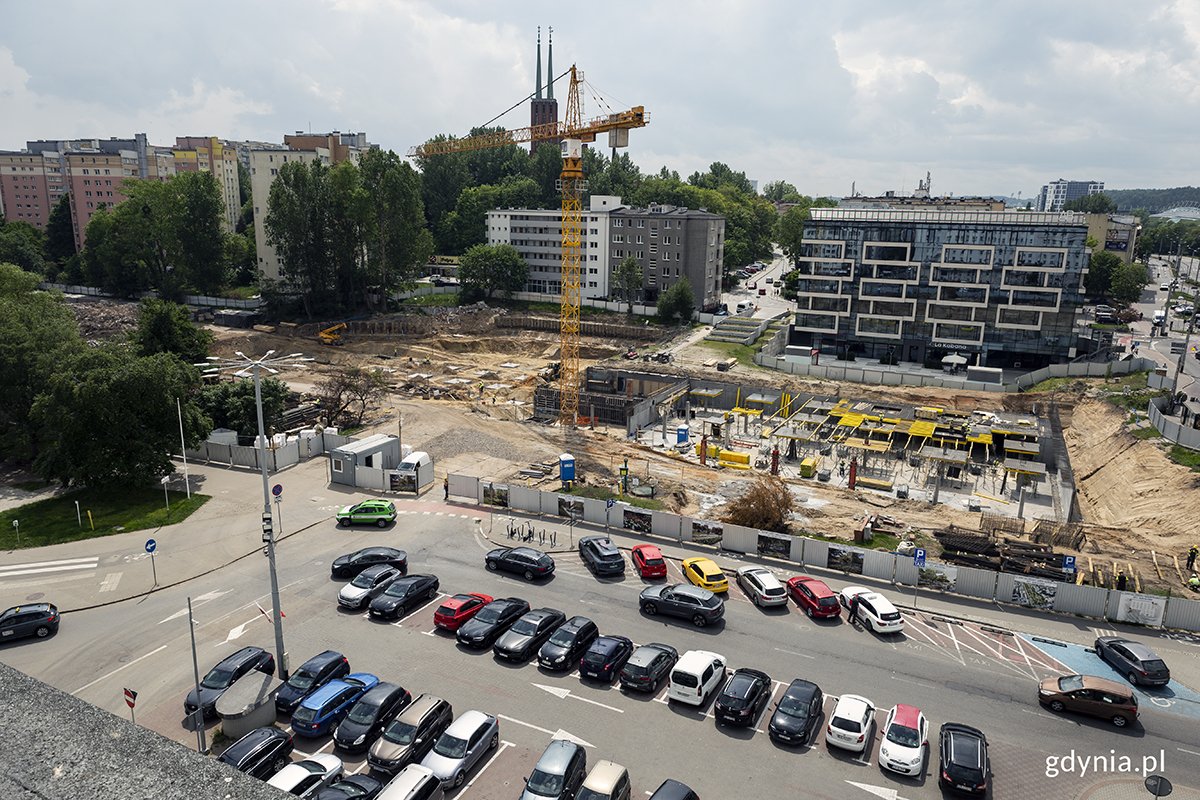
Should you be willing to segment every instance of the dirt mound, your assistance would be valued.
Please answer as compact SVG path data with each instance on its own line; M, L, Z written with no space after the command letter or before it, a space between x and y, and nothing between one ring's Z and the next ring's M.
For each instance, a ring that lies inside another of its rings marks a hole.
M127 302L105 299L92 299L88 300L77 300L66 305L74 315L82 337L86 340L105 340L118 337L134 330L137 325L139 305L135 302Z

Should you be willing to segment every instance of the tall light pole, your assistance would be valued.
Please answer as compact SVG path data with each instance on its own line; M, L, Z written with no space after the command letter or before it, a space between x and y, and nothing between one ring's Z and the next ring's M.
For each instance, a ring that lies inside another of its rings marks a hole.
M279 677L287 681L288 673L284 644L275 554L275 539L270 496L267 462L267 441L265 431L260 376L263 369L272 375L277 374L279 368L298 366L313 360L298 353L276 357L273 350L269 350L266 354L256 360L239 351L235 353L236 358L207 357L208 363L195 365L206 368L205 372L210 374L230 370L237 378L253 377L257 416L258 434L256 444L260 451L258 458L261 472L263 497L262 530L269 566L276 647L276 664Z

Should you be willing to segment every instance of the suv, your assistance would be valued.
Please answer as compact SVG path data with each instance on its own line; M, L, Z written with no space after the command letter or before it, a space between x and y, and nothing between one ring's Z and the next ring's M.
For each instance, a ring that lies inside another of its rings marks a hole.
M599 634L597 625L587 617L575 616L557 628L546 643L539 649L537 659L540 667L551 670L561 670L577 665L579 657L586 651L592 642Z
M332 650L327 650L303 663L278 689L275 699L276 708L279 713L290 714L304 698L331 680L349 674L350 667L345 656L339 652Z
M453 709L449 702L433 695L422 694L385 728L382 735L371 747L367 760L372 770L391 775L409 764L417 763L426 755L436 739L446 730L453 718Z
M759 607L787 605L788 597L785 587L771 571L763 567L757 566L746 566L738 569L736 573L736 581L753 603Z
M554 558L534 547L502 547L491 550L485 556L485 566L490 571L503 571L521 575L528 581L553 575L555 568Z
M672 616L688 619L698 628L721 620L724 614L724 605L722 600L709 590L685 584L676 584L668 586L649 586L640 593L640 605L643 612L651 616L661 613Z
M60 617L56 607L48 603L39 603L9 608L0 615L0 641L5 641L32 636L44 638L58 630Z
M310 737L317 737L325 735L338 725L357 701L368 691L379 683L379 678L369 673L353 673L341 679L333 680L303 700L293 713L291 723L294 734Z
M555 738L548 745L527 779L519 800L537 800L541 798L552 798L556 800L570 800L574 798L587 773L586 753L583 747L573 742Z
M764 672L749 668L739 668L729 679L716 699L713 710L717 724L725 724L744 727L753 724L771 697L774 686L770 677Z
M339 524L344 527L354 524L373 524L382 528L395 521L398 513L393 502L385 500L371 499L349 506L342 507L336 514L336 518Z
M275 666L274 657L259 647L250 646L235 652L221 661L208 672L200 683L198 697L195 687L188 693L184 704L185 714L192 715L200 708L205 718L212 718L216 715L215 707L218 699L234 682L251 671L256 669L269 675L273 673Z
M578 547L580 556L586 565L597 575L623 575L625 568L625 562L619 550L609 537L601 535L594 535L581 538Z
M1039 685L1038 701L1056 712L1068 710L1109 720L1117 727L1124 727L1136 721L1139 714L1137 697L1128 686L1094 676L1077 675L1045 678Z
M271 777L289 763L289 757L294 748L293 736L275 727L263 727L251 731L237 740L222 753L218 760L254 777L265 780Z
M939 735L940 745L939 787L982 796L987 794L991 772L986 736L978 729L958 723L946 723L941 726Z
M849 610L854 600L858 600L854 615L848 614L848 620L852 625L856 620L861 621L875 633L897 633L903 630L903 620L900 613L891 602L882 595L863 587L846 587L841 590L839 597L842 606Z
M388 682L380 682L361 697L334 731L333 738L337 747L348 752L364 751L381 734L384 727L412 702L411 693L402 687Z

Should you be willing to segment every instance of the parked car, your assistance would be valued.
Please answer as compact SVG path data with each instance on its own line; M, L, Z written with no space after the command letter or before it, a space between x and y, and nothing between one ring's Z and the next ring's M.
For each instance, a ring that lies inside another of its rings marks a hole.
M576 796L576 800L630 800L632 792L628 770L612 761L602 760L592 768Z
M369 567L361 572L349 583L340 590L337 598L339 606L354 609L359 609L367 605L376 597L384 591L391 582L403 574L397 569L389 565L381 564Z
M381 681L360 697L334 731L333 738L337 747L348 752L367 750L383 730L400 712L412 702L412 694L399 685Z
M385 619L394 619L406 614L419 603L431 601L438 597L440 585L438 577L430 574L414 574L396 578L377 596L370 602L369 613L372 618Z
M351 707L368 691L380 682L375 675L367 673L353 673L343 678L331 681L304 699L292 714L291 726L295 734L308 737L319 737L331 732L348 713Z
M367 759L371 769L384 774L393 775L408 765L418 763L428 752L438 737L446 730L453 720L453 709L448 701L430 694L422 694L401 712L384 730L381 736L372 745Z
M786 583L789 594L806 615L812 618L832 618L840 615L840 606L836 595L829 586L822 581L812 577L802 575L789 578Z
M528 612L522 616L506 631L502 634L493 646L493 652L497 657L519 662L523 662L532 656L537 650L566 619L565 615L562 611L551 608L540 608Z
M499 745L499 726L497 717L478 711L470 710L458 717L437 740L430 751L424 758L421 765L429 769L441 783L443 788L460 787L464 782L467 774L481 759L484 754Z
M858 601L854 617L876 633L897 633L903 629L903 620L900 613L891 602L882 595L864 587L845 587L839 594L840 604L848 610L856 597ZM848 621L855 622L854 618Z
M991 773L987 739L981 731L973 727L957 723L946 723L941 726L939 734L940 749L938 785L942 788L984 797L988 791Z
M667 697L668 701L675 700L689 705L702 706L708 698L721 684L725 677L726 660L723 656L709 651L699 650L692 650L687 652L680 658L671 672L668 686Z
M407 551L389 547L368 547L335 558L331 566L331 578L352 578L369 567L382 564L393 566L403 572L407 572Z
M1170 682L1170 671L1164 661L1150 648L1146 645L1119 637L1100 637L1095 640L1095 649L1098 656L1135 685L1163 686Z
M528 602L520 598L511 597L494 600L488 604L457 630L457 642L468 647L479 648L491 646L502 633L515 623L517 619L530 610Z
M491 550L485 555L485 564L489 571L503 571L521 575L527 580L531 581L535 579L552 575L555 568L555 563L552 557L535 548L527 547L504 547Z
M875 706L866 697L850 694L842 694L839 699L826 727L826 741L828 745L855 752L863 752L871 740L870 736L874 721Z
M642 578L653 578L666 577L667 573L666 562L661 551L657 546L649 544L640 544L634 546L631 551L631 562Z
M815 727L820 720L824 698L821 689L814 683L801 679L795 679L788 685L776 706L768 725L768 734L772 740L785 744L794 745L806 744L811 741Z
M608 536L601 535L585 536L579 540L578 551L583 561L595 575L620 575L624 573L625 561L617 547Z
M745 566L738 569L736 573L736 581L754 604L761 607L786 605L788 597L785 587L769 569L759 566Z
M681 569L686 579L693 584L700 587L716 593L728 591L728 579L717 564L707 557L696 557L686 559L681 562Z
M434 623L437 628L453 632L457 630L484 607L493 601L492 596L479 593L467 593L455 595L445 600L434 613Z
M883 727L883 741L880 748L879 763L881 767L900 774L913 776L922 774L925 754L928 743L928 721L920 709L910 705L898 704L890 710Z
M184 706L185 714L192 715L200 708L205 719L216 717L215 706L220 696L237 680L251 671L256 669L267 674L273 674L275 666L274 656L259 647L248 646L224 658L207 673L200 683L199 692L194 688L186 695Z
M772 680L767 674L759 670L748 668L739 668L729 678L715 700L713 711L717 723L743 727L753 724L771 697L773 690Z
M377 800L444 800L445 794L442 784L433 771L419 764L410 764L398 773L385 787Z
M676 584L667 586L650 586L642 591L639 598L642 611L648 615L653 616L659 613L688 619L699 628L721 620L724 614L724 602L709 590L684 584Z
M586 754L585 749L577 743L561 739L553 739L538 760L529 776L526 778L524 790L521 794L519 800L540 800L546 798L557 800L574 800L576 793L587 775Z
M665 780L648 800L700 800L699 796L688 786L678 781L671 779Z
M1098 677L1077 674L1043 679L1039 687L1038 698L1040 703L1055 712L1070 711L1109 720L1117 727L1124 727L1135 722L1139 714L1137 697L1128 686Z
M333 650L326 650L305 662L281 685L276 694L275 701L277 712L285 714L291 714L304 698L330 681L348 674L351 669L345 655Z
M317 753L301 761L287 765L267 781L268 785L302 798L312 797L323 788L336 782L343 773L342 760L330 754Z
M0 641L7 641L28 637L45 638L58 630L61 617L55 605L47 603L36 603L9 608L0 615Z
M574 616L556 629L538 651L538 663L540 667L551 670L559 670L574 666L593 641L599 634L598 627L591 619L581 616Z
M315 800L376 800L383 788L383 784L375 778L368 775L358 774L344 777L337 783L322 789L315 795Z
M255 729L239 738L222 753L219 760L241 771L259 779L266 780L278 772L289 763L294 744L292 735L276 727L270 726Z
M655 691L663 680L667 677L679 658L678 651L672 646L659 643L649 643L637 647L622 668L619 675L620 685L624 688L641 691Z
M382 528L395 521L398 513L393 502L379 499L369 499L356 504L342 507L336 514L336 518L340 526L347 527L353 524L372 524Z
M622 636L604 635L596 638L583 655L580 662L580 674L581 678L610 683L623 667L633 652L634 646L631 640Z

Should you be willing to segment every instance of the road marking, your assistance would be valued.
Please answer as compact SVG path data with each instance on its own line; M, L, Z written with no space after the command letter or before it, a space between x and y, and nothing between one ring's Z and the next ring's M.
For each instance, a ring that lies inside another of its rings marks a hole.
M846 783L863 790L883 800L906 800L898 794L898 790L888 787L881 787L854 781L846 780Z
M101 583L98 589L99 593L111 592L116 590L122 576L124 572L118 572L107 574Z
M582 746L594 748L594 745L584 740L569 733L561 728L555 731L502 714L497 714L498 718L542 732L549 735L553 738L557 738L566 739Z
M400 626L405 619L413 616L433 604L438 602L447 595L439 592L435 598L406 614L401 618L392 623L393 626Z
M224 595L229 593L230 589L223 591L214 591L208 592L192 600L192 606L193 610L198 606L203 605ZM187 606L156 624L162 624L178 618L187 615L188 611Z
M462 789L457 796L460 798L467 792L475 782L483 773L507 748L515 746L510 742L501 739L501 746L493 756L481 767L467 784Z
M1200 752L1195 751L1180 747L1178 747L1177 750L1196 756L1200 756Z
M72 692L72 695L77 695L81 692L121 671L126 668L165 649L168 645L162 645L156 649L137 658L119 667Z
M41 574L68 571L89 570L98 568L99 556L88 559L70 559L54 562L39 562L32 564L20 564L0 567L0 579L18 577L26 575Z
M93 564L99 562L99 557L82 557L80 558L64 559L52 561L40 562L33 562L18 564L0 566L0 572L13 570L72 564L81 564L85 562Z
M894 674L890 676L894 680L900 681L917 685L925 688L932 689L939 688L924 682L898 676Z
M219 647L237 639L244 635L246 627L262 618L261 616L256 616L250 620L240 624L230 629L224 641L215 644L214 647Z
M810 654L802 653L794 651L784 649L780 648L774 648L775 651L810 659L815 659L816 657Z
M533 686L549 693L561 699L572 699L584 702L610 710L619 713L624 713L624 710L619 708L596 701L580 696L574 695L569 688L543 685L544 684L532 683Z
M422 634L429 636L436 636L438 630L436 627L432 630L428 631L421 631Z
M1069 719L1029 709L1019 709L1024 713L1038 716L1041 718L1047 718L1073 725L1076 724Z

